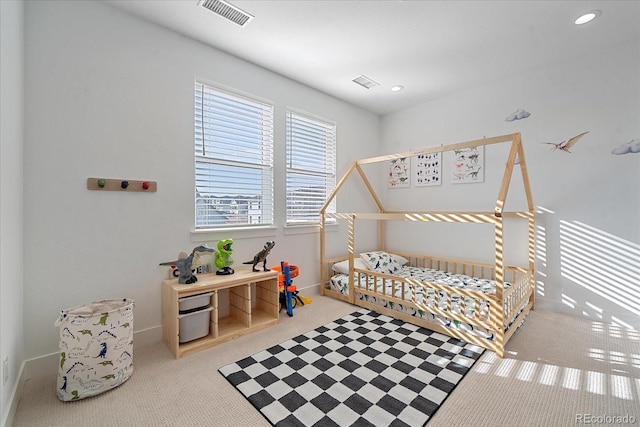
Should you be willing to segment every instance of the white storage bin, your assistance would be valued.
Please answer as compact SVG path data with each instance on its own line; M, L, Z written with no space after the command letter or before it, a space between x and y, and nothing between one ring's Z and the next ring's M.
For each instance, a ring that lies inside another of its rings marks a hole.
M183 343L203 337L209 334L210 328L210 320L211 316L210 313L214 308L210 306L200 310L183 314L179 314L178 318L179 320L179 343Z
M211 302L211 295L213 295L213 291L208 293L200 294L187 297L183 297L178 299L179 305L179 312L183 312L207 307Z
M63 310L55 325L60 327L60 358L56 391L59 399L63 401L73 401L96 395L115 388L127 380L133 374L133 311L134 301L130 299L114 299L100 301Z

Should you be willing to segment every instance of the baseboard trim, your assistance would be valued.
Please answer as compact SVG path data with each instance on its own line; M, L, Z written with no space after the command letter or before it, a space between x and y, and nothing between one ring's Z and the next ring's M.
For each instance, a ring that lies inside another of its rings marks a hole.
M25 361L21 380L24 381L35 378L40 378L45 376L57 374L58 370L58 365L60 353L56 352L31 359ZM157 326L143 330L134 332L134 358L135 356L135 346L144 346L162 340L162 326Z
M22 362L18 376L18 379L13 387L5 415L0 424L1 427L7 427L12 425L17 409L25 382L29 380L48 376L57 375L60 356L59 352L53 353L26 360ZM158 326L134 332L134 358L135 356L135 347L148 345L162 340L162 326Z
M298 288L298 292L299 291L303 294L307 293L310 295L320 295L320 285L318 284L314 284L316 285L312 285L302 288Z
M17 409L24 384L27 380L57 375L58 371L60 356L60 352L56 352L44 355L23 361L21 365L19 375L11 395L5 416L1 421L0 427L7 427L12 425ZM158 341L162 341L162 326L158 325L147 329L134 332L134 359L135 357L135 348L157 343ZM297 289L305 296L310 297L320 296L320 284L316 284Z
M22 382L30 379L57 374L59 359L59 352L49 354L27 360L23 364L20 380ZM158 325L150 328L134 332L134 358L135 356L135 348L152 344L162 340L162 326ZM309 286L299 289L304 296L316 296L320 294L320 288L319 284Z
M536 310L553 312L563 314L574 317L579 317L593 321L597 321L609 324L615 324L625 328L640 329L640 317L636 316L617 313L603 312L596 311L588 307L580 305L573 307L568 306L560 302L542 297L536 295Z
M20 367L20 371L18 374L18 379L12 388L10 397L8 401L7 409L2 420L1 420L0 426L4 427L8 427L13 425L13 421L17 410L24 383L22 379L25 363L23 362Z

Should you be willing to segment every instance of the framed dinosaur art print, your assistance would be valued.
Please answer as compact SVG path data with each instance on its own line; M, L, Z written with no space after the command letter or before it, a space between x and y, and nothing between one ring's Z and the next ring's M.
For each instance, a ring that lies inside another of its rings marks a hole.
M452 165L451 180L452 184L474 183L479 183L484 182L484 146L477 146L468 148L453 150L454 155Z
M410 168L411 162L410 158L402 157L404 158L397 158L390 161L388 167L388 188L403 188L410 187Z

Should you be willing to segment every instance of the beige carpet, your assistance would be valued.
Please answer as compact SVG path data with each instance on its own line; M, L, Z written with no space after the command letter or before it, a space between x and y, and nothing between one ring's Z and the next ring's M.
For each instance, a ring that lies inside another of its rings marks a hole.
M605 421L606 425L623 425L633 417L637 426L640 422L640 333L613 326L547 312L536 311L530 314L524 326L512 337L503 360L487 350L428 423L428 427L465 425L474 426L564 426L581 425L580 420ZM354 311L356 307L325 297L306 294L314 299L310 305L295 309L293 318L281 311L280 325L176 360L162 342L134 349L134 372L132 377L120 387L92 398L70 403L60 402L55 395L56 375L26 381L14 422L13 427L64 426L190 426L232 427L269 426L268 422L216 371L220 367Z

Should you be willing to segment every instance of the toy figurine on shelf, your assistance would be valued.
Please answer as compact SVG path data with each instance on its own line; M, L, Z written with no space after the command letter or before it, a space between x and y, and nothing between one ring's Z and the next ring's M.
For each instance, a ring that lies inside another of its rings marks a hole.
M275 241L267 241L265 244L263 249L255 255L252 261L247 261L242 264L252 264L252 271L256 272L260 271L256 267L257 264L262 263L264 271L270 271L270 269L266 267L267 257L270 251L275 245Z
M214 248L210 248L206 245L201 245L194 248L190 255L187 256L186 252L181 252L178 256L178 260L158 264L163 265L176 266L179 271L178 283L183 284L189 284L197 282L197 278L193 273L192 268L194 261L197 267L199 263L200 252L215 252Z
M214 256L215 260L214 261L217 268L216 275L227 275L234 274L234 269L230 268L234 261L231 257L233 240L231 239L225 239L219 241L217 245L217 251Z

